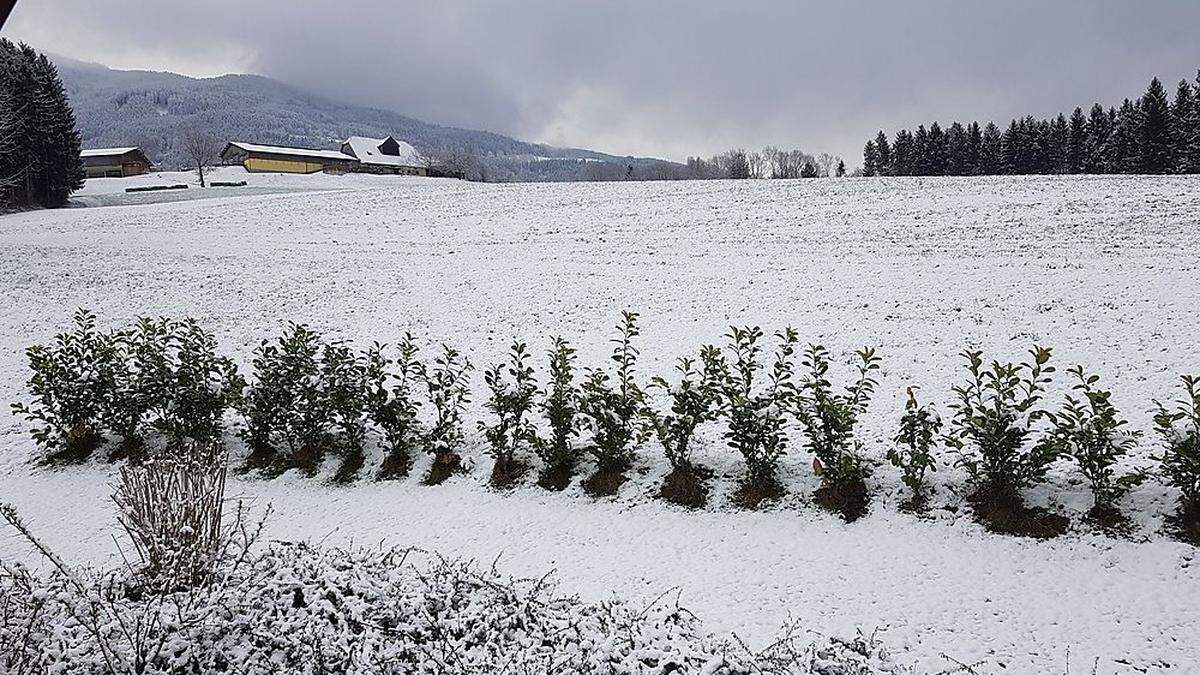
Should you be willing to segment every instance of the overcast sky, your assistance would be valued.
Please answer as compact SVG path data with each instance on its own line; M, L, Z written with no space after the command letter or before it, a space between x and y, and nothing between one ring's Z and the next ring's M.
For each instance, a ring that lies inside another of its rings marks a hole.
M823 2L724 0L531 0L527 1L385 0L204 0L200 2L105 0L20 0L3 34L51 52L116 67L175 71L200 77L240 71L265 74L327 96L390 109L429 121L490 130L533 141L676 159L741 146L754 149L768 144L843 155L851 167L860 163L862 145L873 131L955 118L1005 121L1017 114L1047 115L1099 100L1107 105L1140 93L1153 74L1163 78L1171 92L1179 78L1194 78L1200 65L1200 0L827 0Z

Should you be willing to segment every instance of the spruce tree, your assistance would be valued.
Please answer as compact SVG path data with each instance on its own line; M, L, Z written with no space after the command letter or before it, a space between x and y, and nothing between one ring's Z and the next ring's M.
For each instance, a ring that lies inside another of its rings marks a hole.
M936 120L931 124L928 135L928 143L926 155L927 169L927 175L941 176L947 174L947 153L946 134Z
M1023 132L1017 121L1013 119L1001 138L1002 154L1001 173L1010 174L1021 174L1027 171L1025 164L1025 153L1023 149Z
M946 132L945 141L945 174L959 176L969 174L968 163L968 139L966 130L961 123L954 121Z
M1087 152L1088 132L1087 119L1080 107L1076 107L1069 121L1069 135L1066 159L1066 172L1072 174L1084 173Z
M980 165L982 141L982 132L978 123L973 121L967 128L967 143L964 172L967 175L980 175Z
M886 134L882 130L876 135L875 143L877 154L877 173L880 175L892 175L892 151Z
M1189 148L1192 139L1194 122L1198 103L1197 98L1190 83L1185 79L1179 82L1174 102L1171 111L1171 141L1175 173L1189 173L1191 160Z
M1113 127L1109 142L1106 145L1106 163L1111 173L1135 173L1139 170L1141 155L1139 148L1140 127L1139 122L1140 116L1138 111L1131 100L1126 98L1113 119Z
M877 175L878 159L878 150L874 141L868 141L864 147L863 158L863 175L867 177L872 177Z
M70 194L83 186L85 175L80 155L81 147L81 138L75 126L75 119L56 68L43 54L35 54L32 68L38 88L38 96L34 104L44 140L42 150L42 171L39 190L43 205L50 207L58 207L65 204ZM27 49L30 54L34 53L32 49Z
M1185 165L1187 173L1200 173L1200 69L1197 74L1190 121L1188 125L1189 130L1189 139L1185 150L1187 158Z
M1084 157L1083 172L1091 174L1103 174L1109 171L1105 158L1106 147L1110 139L1112 128L1111 118L1109 114L1099 103L1095 103L1089 113L1087 125L1087 137L1084 150Z
M913 176L913 166L914 140L912 134L906 129L902 129L897 134L892 147L892 175L901 176Z
M1003 143L1000 129L993 123L989 121L982 131L977 172L980 175L998 175L1004 173Z
M1167 94L1160 80L1155 76L1138 105L1139 121L1137 137L1138 141L1138 168L1143 174L1162 174L1172 172L1175 166L1173 157L1171 112Z
M913 137L912 160L912 175L924 176L930 174L929 145L929 134L924 125L919 125Z
M1047 124L1048 129L1045 172L1052 174L1069 173L1070 126L1065 116L1060 113L1053 122Z

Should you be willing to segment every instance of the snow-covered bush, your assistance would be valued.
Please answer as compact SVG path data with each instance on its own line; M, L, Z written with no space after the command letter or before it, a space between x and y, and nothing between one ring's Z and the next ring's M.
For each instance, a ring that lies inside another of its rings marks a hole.
M761 340L764 332L756 327L731 327L727 337L732 363L720 349L713 346L703 347L701 354L710 387L717 391L718 414L726 418L727 426L724 436L729 446L741 454L746 464L746 473L739 488L738 501L746 506L756 507L762 500L780 495L784 490L777 477L779 459L787 452L787 409L795 394L793 357L798 339L797 332L790 327L775 334L778 342L774 360L765 386L758 386L758 376L763 369Z
M887 451L887 458L896 467L901 469L903 482L912 492L912 506L919 506L925 498L925 475L928 470L937 471L937 462L933 452L939 442L939 434L943 423L936 411L929 404L919 404L913 388L908 387L905 410L900 419L899 429L893 439L894 445Z
M78 575L60 571L40 576L19 565L0 564L0 665L12 672L145 673L237 672L245 675L342 673L402 675L570 673L588 675L662 675L668 673L704 675L871 675L908 672L892 662L875 636L813 642L809 634L793 624L765 650L754 651L737 641L707 636L699 620L678 603L660 600L648 606L630 606L616 599L592 604L559 593L553 579L511 579L495 571L410 550L312 548L306 545L276 543L236 564L229 563L212 583L166 593L132 593L120 572Z
M501 487L510 486L522 476L528 467L518 455L534 443L536 431L530 416L538 390L532 367L528 363L528 352L525 343L513 342L507 364L496 364L485 372L484 379L491 394L483 406L495 416L491 422L479 421L478 426L488 443L494 463L491 479L492 484Z
M172 330L172 323L168 318L139 318L135 326L115 333L114 338L118 352L115 356L114 392L105 411L105 426L120 438L119 455L140 460L146 442L145 435L150 422L151 410L167 399L171 375L168 343Z
M435 460L425 481L430 484L440 483L461 468L461 458L458 453L465 439L462 417L470 400L470 384L469 379L472 368L470 361L454 348L443 344L431 367L422 369L421 373L435 418L424 438L426 450Z
M636 448L644 440L645 432L642 416L643 392L635 380L636 363L639 352L632 340L640 334L637 324L638 313L624 310L621 321L617 326L620 335L611 341L616 345L610 358L617 366L612 374L601 368L589 369L581 387L580 410L586 425L593 435L587 448L596 460L596 471L584 484L585 490L596 496L615 494L624 480L624 473L632 464L636 456Z
M821 474L823 484L817 495L817 501L826 507L840 512L849 519L855 519L865 511L868 499L865 481L870 474L870 466L863 454L861 441L854 438L858 420L864 414L877 383L872 373L880 367L874 348L866 347L857 352L857 379L841 393L836 393L829 378L830 354L823 345L809 345L801 361L805 374L797 389L794 410L807 438L807 448L814 456L814 468Z
M234 362L227 357L217 355L217 339L190 317L179 321L170 321L167 339L167 367L163 374L166 378L165 395L152 409L151 424L156 430L165 435L170 443L179 444L190 441L203 445L220 441L224 428L225 411L238 401L245 384Z
M678 383L673 385L660 375L652 377L648 389L660 391L668 397L669 409L661 412L647 396L646 415L650 420L655 434L663 448L672 470L665 479L660 493L663 498L687 506L702 507L707 497L707 490L703 481L705 468L693 465L691 454L691 442L698 425L715 418L715 389L710 386L712 380L696 367L696 360L682 356L677 363Z
M1190 511L1197 522L1197 530L1200 534L1200 376L1182 375L1184 394L1171 409L1158 402L1155 418L1156 429L1166 448L1160 459L1162 473L1168 484L1180 491L1185 512Z
M419 349L412 335L407 333L398 345L399 356L394 360L384 354L385 346L376 342L367 352L367 409L370 420L383 436L385 456L378 478L389 479L407 476L410 470L413 455L425 446L419 419L421 400L414 390L423 379L424 367L417 357Z
M538 484L550 490L561 490L565 488L575 473L578 456L576 442L580 429L578 410L580 392L574 383L574 364L576 352L563 337L554 337L549 353L549 382L539 407L549 427L549 433L545 436L539 434L534 437L535 451L545 465Z
M1051 438L1061 454L1074 458L1091 488L1094 504L1090 513L1098 518L1113 513L1118 499L1144 479L1144 473L1136 471L1118 475L1116 465L1137 443L1140 432L1127 429L1128 423L1122 418L1110 400L1111 392L1095 387L1100 379L1099 375L1085 373L1080 365L1067 370L1079 381L1072 387L1079 397L1068 394L1059 412L1050 416L1053 424Z
M50 461L74 462L83 460L102 444L104 417L113 400L117 372L119 367L118 351L114 335L96 330L96 317L88 310L78 309L74 316L74 331L57 334L50 345L35 345L28 348L26 354L32 374L26 385L33 402L12 404L13 411L35 425L31 433L38 445L44 449Z

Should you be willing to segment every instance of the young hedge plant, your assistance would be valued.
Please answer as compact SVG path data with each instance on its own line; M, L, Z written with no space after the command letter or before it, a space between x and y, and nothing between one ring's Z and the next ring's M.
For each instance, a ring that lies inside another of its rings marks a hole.
M462 469L461 458L458 452L462 445L465 437L462 418L470 398L470 374L472 366L469 360L458 351L448 345L443 344L432 365L422 371L422 377L435 418L424 438L426 452L432 455L434 461L426 478L426 484L438 484Z
M636 448L644 439L645 429L642 423L643 393L635 381L636 363L639 351L633 344L633 339L638 336L637 313L625 310L618 326L619 336L612 341L615 346L610 358L617 365L612 375L603 369L590 369L581 387L580 412L593 435L588 450L596 460L596 472L585 484L585 489L597 496L615 494L624 480L624 473L632 464L636 456Z
M1058 448L1048 439L1035 437L1035 424L1048 416L1038 405L1055 369L1048 364L1052 353L1048 348L1036 347L1030 351L1031 361L1019 364L993 362L990 367L984 367L981 351L967 351L963 353L970 377L966 383L952 388L958 400L950 406L954 411L947 443L959 453L958 464L965 468L982 493L1000 499L1019 499L1020 490L1043 480L1051 465L1059 456Z
M1155 428L1164 445L1164 452L1159 458L1162 474L1168 484L1180 491L1183 515L1189 516L1196 534L1200 535L1200 377L1185 374L1182 379L1184 395L1170 407L1156 402Z
M939 415L930 405L918 403L913 387L908 387L904 414L900 418L899 428L893 439L894 445L887 451L887 459L902 472L902 480L912 493L909 505L915 508L923 505L926 498L925 476L928 471L936 471L937 461L933 451L939 443L939 436L943 423Z
M578 451L576 440L580 432L580 417L578 413L581 394L574 381L574 364L577 352L561 337L554 337L548 354L549 368L549 384L538 407L549 426L548 436L534 435L534 449L544 465L538 484L547 489L556 491L565 489L574 475L578 461Z
M735 327L727 333L729 357L715 346L706 346L701 353L710 386L717 392L718 414L726 419L727 427L724 436L728 445L742 455L746 466L746 472L735 498L742 506L756 508L763 500L779 496L784 490L777 477L779 459L786 453L788 409L795 394L793 359L798 338L796 331L789 327L776 334L778 345L765 385L759 386L759 376L765 365L762 361L762 330L758 327Z
M1051 441L1062 455L1072 457L1089 483L1094 502L1090 515L1105 518L1116 514L1116 501L1145 478L1145 473L1136 471L1118 475L1116 465L1136 444L1141 432L1127 430L1128 422L1122 418L1110 400L1111 393L1096 386L1101 378L1097 375L1085 373L1081 365L1067 370L1079 381L1072 388L1076 395L1068 394L1059 412L1050 417L1052 421Z
M669 402L669 410L661 411L648 401L645 412L672 468L663 483L660 494L664 499L689 507L701 507L707 500L707 487L704 482L707 470L692 463L691 442L698 426L715 417L715 389L710 386L710 380L703 371L697 369L695 359L683 357L677 361L678 384L673 385L659 375L651 379L649 388L658 390L665 394Z
M508 487L518 481L527 469L527 465L519 458L520 453L535 443L536 431L531 419L535 396L538 391L533 369L528 363L529 354L525 343L513 342L507 364L495 364L484 373L484 380L491 394L484 406L495 416L491 422L479 421L478 426L488 443L494 464L490 482L497 487Z
M412 335L407 332L397 347L398 355L394 360L385 355L386 346L376 343L368 350L366 357L368 382L366 404L369 419L382 435L385 455L378 477L383 480L405 477L410 473L413 458L426 444L420 420L421 399L417 393L417 387L425 381L424 366L418 358L419 349Z
M74 315L75 330L57 334L51 344L30 346L25 352L32 372L26 386L33 400L29 403L18 402L11 405L13 412L35 425L30 433L51 462L78 462L85 459L102 444L105 419L115 396L117 374L121 366L115 336L97 331L95 314L80 308Z
M863 456L860 442L854 436L859 417L864 414L877 383L872 374L879 368L879 358L873 349L868 347L856 352L858 359L856 381L841 392L836 392L829 378L830 354L822 345L809 345L802 359L802 366L806 372L795 397L795 413L805 432L808 448L815 456L823 480L834 485L860 484L870 475L870 467Z
M320 358L323 344L319 334L302 324L290 323L281 336L272 341L264 340L256 350L253 362L255 380L239 403L246 425L241 433L251 452L248 462L250 467L266 469L275 472L297 467L309 475L315 474L331 440L330 434L334 414L323 383Z

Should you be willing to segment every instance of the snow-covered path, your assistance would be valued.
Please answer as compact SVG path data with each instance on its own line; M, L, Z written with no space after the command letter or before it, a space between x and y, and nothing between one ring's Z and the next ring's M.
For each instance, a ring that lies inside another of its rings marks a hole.
M1020 358L1034 341L1052 345L1061 367L1080 362L1102 374L1135 427L1148 428L1150 399L1172 396L1178 373L1200 371L1200 179L1136 177L530 185L483 186L436 180L361 181L315 176L313 187L341 190L0 216L0 401L20 398L25 373L21 349L64 327L74 307L88 306L113 325L143 314L192 315L214 331L225 350L246 363L255 343L293 319L356 342L393 341L406 330L463 347L480 366L497 358L515 336L538 348L558 332L576 342L585 365L601 363L617 313L628 306L643 312L644 373L663 372L675 357L719 338L729 323L796 326L803 341L822 341L841 359L863 344L877 344L884 361L882 384L862 434L873 457L882 458L907 384L943 405L962 365L955 354L968 345L1005 360ZM522 575L557 567L566 589L594 598L610 592L648 599L671 587L714 629L765 641L789 612L825 634L885 624L889 643L930 668L944 665L937 654L1007 663L1007 672L1062 672L1068 647L1077 673L1101 655L1103 673L1139 670L1185 672L1200 661L1200 570L1195 549L1165 540L1157 531L1174 495L1153 484L1138 489L1126 502L1139 521L1134 543L1074 532L1055 542L1030 542L987 535L963 516L941 510L931 523L896 513L899 478L889 466L877 470L878 506L865 520L846 526L803 503L815 484L801 450L785 458L790 497L776 512L744 513L725 509L723 494L703 513L676 512L645 497L664 468L648 445L639 478L614 502L594 503L575 494L547 495L529 487L502 497L480 487L482 471L441 488L365 484L339 489L296 478L237 484L240 492L276 506L272 537L415 545L489 561L501 552L503 569ZM0 500L12 500L68 559L113 562L106 466L51 474L28 466L33 447L19 419L0 416ZM1088 502L1068 466L1032 498L1076 514ZM699 456L728 482L739 466L709 430ZM945 469L938 474L940 502L953 505L961 474ZM21 543L3 535L0 556L29 557Z

